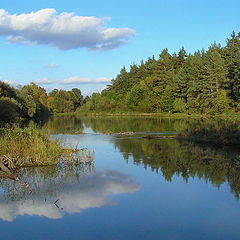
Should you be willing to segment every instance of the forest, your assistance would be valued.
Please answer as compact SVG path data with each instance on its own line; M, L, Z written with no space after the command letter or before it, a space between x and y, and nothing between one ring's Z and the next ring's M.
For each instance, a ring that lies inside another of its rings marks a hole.
M0 80L0 126L3 126L7 123L18 123L24 120L29 120L40 121L48 118L51 114L56 113L60 113L73 112L83 104L83 97L80 89L74 87L71 91L59 90L55 89L48 93L47 93L45 89L39 86L34 83L31 83L22 87L14 88L8 84Z
M0 84L0 124L17 122L21 119L30 119L37 120L42 119L54 113L68 113L72 112L81 113L128 113L132 112L141 113L174 113L197 114L220 114L240 111L240 33L233 32L230 37L226 41L226 45L222 47L220 44L214 43L206 50L197 51L192 54L188 54L183 47L176 53L170 54L167 48L162 50L157 60L154 56L145 61L142 60L139 65L135 64L131 65L129 72L124 66L120 72L101 93L94 93L89 97L83 97L80 89L74 88L70 91L55 89L48 93L45 89L33 83L20 87L15 88L2 81Z
M135 64L131 65L129 72L124 66L116 78L112 79L110 85L100 93L94 93L86 103L80 109L81 112L108 112L171 113L204 114L222 114L230 111L235 112L240 111L240 33L233 32L230 37L226 41L226 45L222 47L220 44L214 43L206 50L198 50L192 54L188 54L183 47L176 53L170 54L167 48L162 50L157 60L154 56L145 61L142 60L139 65Z

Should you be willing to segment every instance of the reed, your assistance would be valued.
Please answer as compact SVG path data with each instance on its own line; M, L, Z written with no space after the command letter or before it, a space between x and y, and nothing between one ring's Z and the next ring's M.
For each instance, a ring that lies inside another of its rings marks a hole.
M46 131L34 128L9 128L5 129L0 129L0 158L8 159L13 162L14 167L31 166L56 165L60 160L65 161L70 163L81 162L83 154L82 151L75 149L64 149L61 145L59 141L55 140L49 138L49 134Z

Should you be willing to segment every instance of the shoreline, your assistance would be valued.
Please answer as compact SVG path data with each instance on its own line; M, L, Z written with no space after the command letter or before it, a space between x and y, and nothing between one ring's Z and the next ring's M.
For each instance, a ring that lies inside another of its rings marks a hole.
M56 113L51 116L55 117L66 116L88 117L106 117L110 116L115 117L113 116L120 117L145 117L166 118L186 118L207 119L214 119L218 118L224 120L224 119L229 120L240 120L240 113L233 112L235 113L230 112L227 114L218 114L214 115L206 114L197 114L177 113L140 113L136 112L120 113L97 112L72 112L68 113Z

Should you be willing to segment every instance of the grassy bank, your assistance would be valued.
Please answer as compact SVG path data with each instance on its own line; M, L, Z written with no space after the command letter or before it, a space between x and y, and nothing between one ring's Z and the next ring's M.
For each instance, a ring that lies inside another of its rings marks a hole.
M76 114L76 112L68 112L64 113L53 113L54 116L75 116Z
M236 112L230 111L228 113L218 114L197 114L191 113L193 114L185 113L153 113L133 112L84 112L78 111L74 113L66 113L63 115L87 116L130 116L149 117L168 118L207 118L218 119L235 121L239 121L240 117L240 112ZM57 114L57 116L64 116L61 114Z
M79 160L78 151L71 149L63 149L58 141L49 139L49 134L45 131L33 128L23 128L25 129L17 128L8 128L6 129L0 129L0 160L5 161L9 164L12 164L15 169L15 167L30 166L34 166L53 165L58 163L60 159L70 162L74 160Z
M116 112L112 113L108 112L76 112L75 115L78 116L122 116L145 117L149 117L168 118L190 118L188 117L195 118L202 118L211 117L208 115L194 114L188 115L190 114L180 113L150 113L132 112Z

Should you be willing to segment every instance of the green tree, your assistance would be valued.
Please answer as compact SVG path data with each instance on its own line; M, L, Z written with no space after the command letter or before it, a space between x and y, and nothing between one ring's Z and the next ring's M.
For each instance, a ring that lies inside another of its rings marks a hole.
M177 112L183 113L186 112L187 108L187 106L185 100L181 98L176 98L173 104L174 111Z
M219 113L223 113L227 112L230 106L230 103L231 101L227 95L227 92L224 90L220 90L217 95L216 104L216 111Z
M29 95L27 91L22 90L22 91L19 92L18 95L23 101L21 106L22 110L25 114L27 117L28 118L32 118L36 113L37 109L37 105L32 96L33 95Z
M13 99L11 99L7 97L1 97L0 100L0 127L4 126L7 123L13 123L18 121L20 116L20 113L19 108L17 102Z
M79 107L82 105L83 101L83 97L80 89L76 88L73 88L70 92L69 90L70 99L68 100L72 101L72 102L74 106L74 111Z
M238 102L240 98L240 33L236 34L234 31L231 36L231 38L227 39L227 44L224 50L225 50L225 58L227 63L228 71L228 77L230 80L230 94L229 94L234 101Z
M127 105L130 109L135 110L138 105L143 98L143 91L140 87L136 85L136 87L135 85L127 95L126 97L126 101Z
M162 98L162 106L161 106L163 111L166 112L171 112L173 111L174 97L173 89L169 86L166 86L166 87L163 93Z
M205 63L204 75L203 76L205 84L205 85L202 91L202 98L204 111L212 111L215 107L215 102L219 91L228 89L229 85L229 80L227 76L228 73L227 70L226 64L223 58L219 52L219 49L214 46L208 50L206 54L204 59Z

